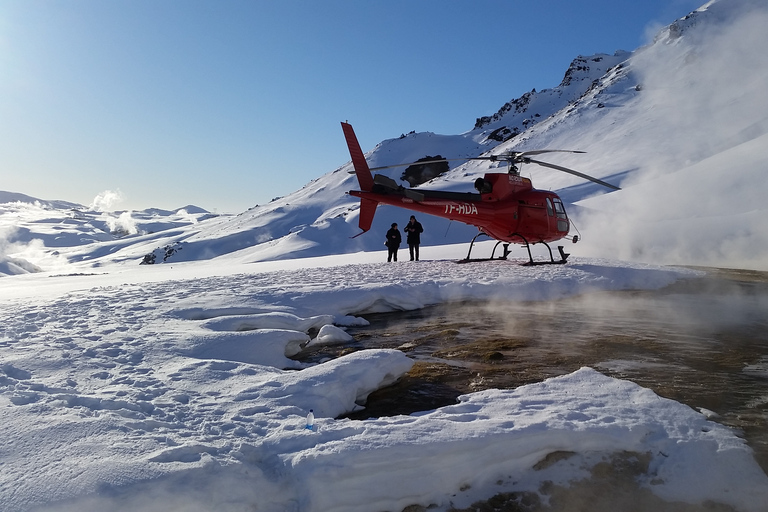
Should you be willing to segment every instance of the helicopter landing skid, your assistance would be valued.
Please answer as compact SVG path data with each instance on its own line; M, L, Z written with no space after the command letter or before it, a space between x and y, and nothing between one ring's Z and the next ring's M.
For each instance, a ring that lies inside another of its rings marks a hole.
M471 241L469 250L466 258L457 261L457 263L464 263L485 261L502 260L506 260L509 253L510 252L508 248L509 243L503 243L503 253L500 257L495 257L495 253L498 246L501 242L500 241L495 245L490 258L469 258L475 241L480 235L489 236L485 233L479 232Z
M531 256L531 248L526 244L525 246L528 251L528 261L522 264L525 266L540 265L561 265L567 262L570 253L565 252L562 245L558 245L557 249L560 254L560 260L556 262L552 255L552 248L545 242L540 242L545 245L549 251L549 261L533 261L533 256Z
M495 245L490 258L470 258L471 251L474 243L478 236L482 235L489 236L481 231L472 239L468 253L466 258L457 261L457 263L463 263L500 260L506 260L510 252L509 247L510 243L503 243L499 240ZM554 259L551 248L546 242L542 242L548 249L550 257L550 261L535 261L532 256L529 243L525 238L521 236L525 243L525 247L528 251L529 261L521 264L524 266L530 266L550 264L565 264L570 254L564 252L563 246L558 246L558 250L562 259L557 261ZM503 245L503 253L499 257L495 257L496 250L500 243Z
M527 241L525 246L528 251L529 258L528 262L521 264L527 266L541 265L552 264L565 264L570 254L564 252L564 246L558 246L558 250L560 254L561 258L559 261L554 260L550 246L545 242L539 242L546 246L549 252L550 257L550 261L534 261L531 254L530 247Z

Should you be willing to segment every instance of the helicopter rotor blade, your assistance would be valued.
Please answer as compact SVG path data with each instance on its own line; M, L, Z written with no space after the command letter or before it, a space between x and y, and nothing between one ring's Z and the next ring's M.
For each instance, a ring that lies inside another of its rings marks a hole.
M537 155L547 153L561 152L562 153L586 153L585 151L575 150L544 149L546 150L535 150L519 152L509 152L496 155L482 156L468 158L468 160L479 160L502 161L517 163L525 163L525 161L529 155Z
M404 167L413 165L417 165L441 163L456 161L484 160L497 161L507 161L519 162L528 155L535 155L554 152L581 153L585 153L584 151L572 150L551 150L536 150L521 152L512 152L499 155L482 156L476 157L452 158L444 158L395 164L385 166L371 167L370 172L400 167Z
M524 157L531 155L537 155L547 153L557 152L564 153L570 153L585 154L585 151L575 150L570 150L548 149L538 150L524 151L518 154L519 156Z
M529 162L532 163L564 172L574 175L593 182L614 190L620 190L620 187L613 185L601 180L571 169L557 165L532 159L525 159Z
M529 155L535 155L558 152L563 153L573 153L582 154L586 151L573 150L544 149L546 150L535 150L520 152L510 152L498 155L446 159L444 158L414 162L395 164L370 168L370 171L375 171L400 167L423 164L444 163L455 161L485 160L495 162L504 162L508 164L521 164L532 163L571 174L614 190L620 190L620 188L597 178L592 177L586 174L561 166L529 158ZM395 183L393 179L386 183L382 183L384 177L376 174L375 178L379 178L379 184L384 185L390 188L394 188Z

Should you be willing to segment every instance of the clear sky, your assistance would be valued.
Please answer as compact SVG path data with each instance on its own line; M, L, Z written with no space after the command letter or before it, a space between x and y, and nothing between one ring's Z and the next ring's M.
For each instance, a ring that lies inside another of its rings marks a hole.
M176 208L192 203L212 211L236 213L291 192L350 160L338 122L350 120L365 152L382 140L415 130L457 135L473 128L476 118L496 112L504 103L533 89L557 87L570 63L576 56L635 49L649 41L658 29L702 5L706 0L346 0L308 1L286 0L0 0L0 189L46 199L61 199L89 205L101 191L118 191L122 198L115 209Z

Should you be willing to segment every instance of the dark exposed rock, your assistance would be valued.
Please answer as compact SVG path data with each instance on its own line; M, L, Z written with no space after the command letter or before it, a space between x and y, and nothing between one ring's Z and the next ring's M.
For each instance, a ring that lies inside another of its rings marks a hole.
M431 161L443 159L441 155L423 157L412 165L405 169L401 176L401 180L407 181L411 187L417 186L445 173L449 170L449 166L446 161L436 162ZM419 163L417 162L431 162L433 163Z

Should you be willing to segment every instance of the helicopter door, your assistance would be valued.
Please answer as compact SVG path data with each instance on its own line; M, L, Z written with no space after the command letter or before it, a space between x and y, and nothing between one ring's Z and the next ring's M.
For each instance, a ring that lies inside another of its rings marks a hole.
M553 198L552 201L554 205L554 209L557 219L557 230L563 232L569 232L569 225L568 218L564 206L562 202L559 198ZM549 207L549 199L548 201L548 209Z

